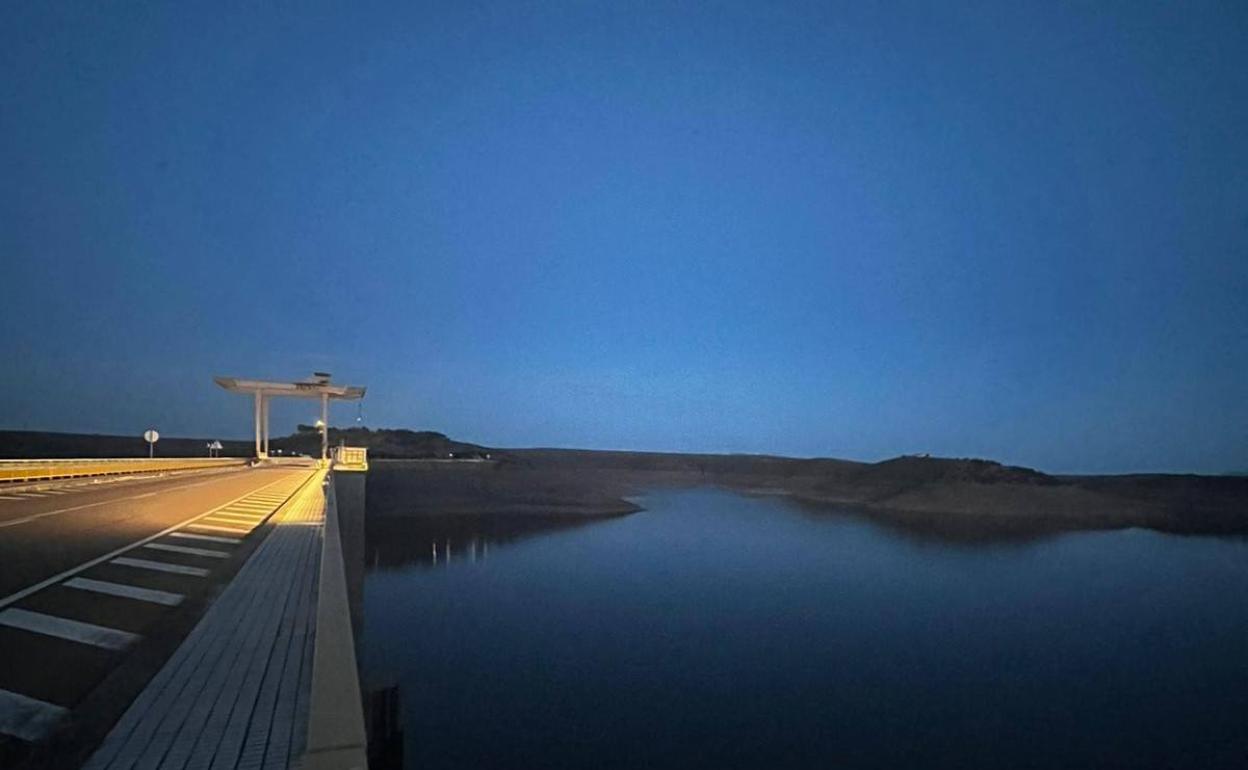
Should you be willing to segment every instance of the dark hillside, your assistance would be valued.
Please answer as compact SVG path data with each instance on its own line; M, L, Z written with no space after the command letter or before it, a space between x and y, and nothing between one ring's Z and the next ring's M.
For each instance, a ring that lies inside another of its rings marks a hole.
M494 450L478 445L453 440L441 433L429 431L415 431L403 429L381 429L371 430L365 427L341 429L331 427L329 431L329 446L345 445L368 448L370 457L380 459L483 459ZM321 441L319 433L314 426L300 425L296 433L290 436L271 439L270 445L273 449L319 456Z
M148 457L148 444L139 434L132 437L107 435L60 433L32 431L0 431L0 459L31 459L119 458ZM156 444L155 453L157 457L206 457L209 438L188 438L162 437ZM250 441L222 440L221 457L246 457L254 454L254 443Z

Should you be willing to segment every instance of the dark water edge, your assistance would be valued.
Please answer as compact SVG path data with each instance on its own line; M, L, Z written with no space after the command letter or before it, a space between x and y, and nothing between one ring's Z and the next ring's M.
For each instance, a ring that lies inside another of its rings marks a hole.
M432 517L400 524L369 522L362 659L366 687L398 687L406 767L1244 767L1248 761L1248 656L1247 545L1243 540L1174 536L1136 529L1059 535L1023 542L976 543L927 538L785 500L704 490L654 491L639 514L596 522L562 515L522 521L515 517Z

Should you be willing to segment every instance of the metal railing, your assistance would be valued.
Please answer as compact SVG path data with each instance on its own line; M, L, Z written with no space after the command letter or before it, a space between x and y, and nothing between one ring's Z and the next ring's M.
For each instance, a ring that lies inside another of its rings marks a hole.
M118 458L114 459L52 459L0 460L0 485L85 477L117 475L150 472L166 472L243 465L248 461L244 458Z
M367 447L357 447L337 446L333 450L334 469L342 471L357 471L362 472L368 470Z

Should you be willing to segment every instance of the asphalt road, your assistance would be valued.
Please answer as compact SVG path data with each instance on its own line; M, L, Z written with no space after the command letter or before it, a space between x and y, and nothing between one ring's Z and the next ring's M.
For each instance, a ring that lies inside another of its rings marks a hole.
M0 767L18 766L30 760L42 768L50 757L74 758L90 748L189 630L267 532L268 518L313 473L311 468L265 468L85 485L74 481L39 494L0 494Z
M0 604L14 592L237 498L282 478L307 475L307 469L258 470L245 469L207 475L195 475L90 486L57 488L72 490L61 494L43 492L42 496L0 500Z

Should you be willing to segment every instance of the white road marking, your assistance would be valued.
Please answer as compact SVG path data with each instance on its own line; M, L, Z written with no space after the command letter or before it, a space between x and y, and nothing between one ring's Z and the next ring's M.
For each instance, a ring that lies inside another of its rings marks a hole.
M35 742L49 733L68 713L69 709L0 688L0 733L7 734L28 742Z
M26 498L42 498L47 496L46 494L39 492L27 492L23 493L18 493L21 497Z
M139 639L139 635L120 630L46 614L11 607L0 612L0 624L24 630L114 650L123 649Z
M213 558L229 558L230 552L211 549L199 548L158 543L149 543L142 546L148 549L178 553Z
M210 525L215 526L217 525L236 528L239 532L249 532L256 528L256 522L247 522L231 519L219 519L215 517L209 517L203 520Z
M169 606L177 606L184 598L182 594L145 588L105 581L76 577L66 581L63 585L67 587L90 591L114 596L151 602Z
M200 577L208 576L210 570L206 569L150 560L125 557L114 558L110 563L163 572Z
M266 517L262 515L233 513L223 511L213 514L213 518L222 517L226 517L242 519L253 522L256 522L261 520Z
M168 535L171 537L183 538L232 544L242 543L241 539L220 536L189 533L175 532Z
M9 500L21 500L24 498L14 495L0 495L0 499Z
M229 527L206 524L200 524L196 523L188 526L215 531L226 532L236 534L246 534L252 530L248 528Z

